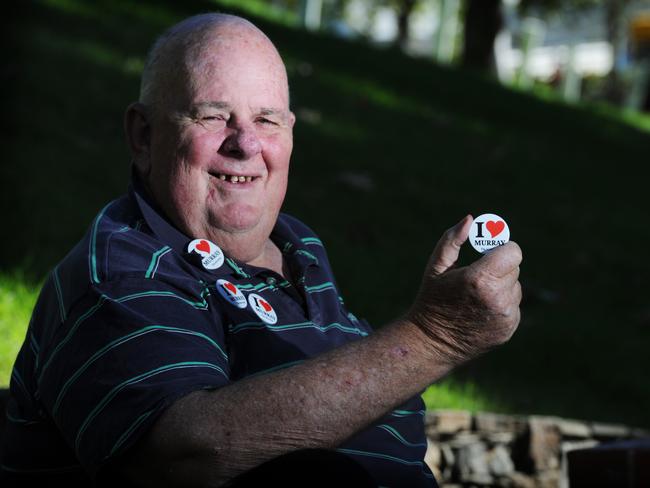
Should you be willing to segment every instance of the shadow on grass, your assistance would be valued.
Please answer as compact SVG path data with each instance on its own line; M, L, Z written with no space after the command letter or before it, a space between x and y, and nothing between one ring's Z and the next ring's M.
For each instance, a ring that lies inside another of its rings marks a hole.
M649 370L650 362L643 346L650 341L650 313L644 281L650 270L642 244L650 240L646 203L648 134L590 109L576 109L510 91L472 73L437 67L426 61L409 59L392 50L380 50L257 21L279 47L287 63L292 92L292 106L298 117L290 187L285 209L306 221L324 239L349 308L379 326L406 309L418 286L424 264L440 234L467 213L495 212L506 218L526 257L521 276L526 290L522 327L511 343L461 369L452 380L472 382L491 403L512 411L530 411L649 425L650 395L642 372ZM5 145L11 152L2 169L2 204L5 227L12 235L0 242L0 270L25 269L32 280L40 280L82 235L95 214L106 202L124 192L128 182L128 157L122 134L122 113L127 104L137 98L139 71L150 43L165 27L187 15L212 10L213 2L50 2L26 3L13 28L16 48L7 68L12 80L12 132ZM466 249L460 259L465 264L477 258Z

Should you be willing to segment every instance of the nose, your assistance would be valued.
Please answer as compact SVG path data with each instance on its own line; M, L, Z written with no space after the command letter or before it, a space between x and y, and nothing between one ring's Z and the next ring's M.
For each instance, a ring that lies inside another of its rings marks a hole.
M253 127L239 125L235 127L231 127L231 132L222 143L221 150L227 155L234 158L246 160L251 158L261 151L261 143Z

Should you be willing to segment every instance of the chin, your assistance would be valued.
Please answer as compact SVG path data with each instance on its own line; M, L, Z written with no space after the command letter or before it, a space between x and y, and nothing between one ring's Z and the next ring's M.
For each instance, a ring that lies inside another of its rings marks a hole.
M262 219L262 212L247 205L238 205L234 206L229 206L222 210L218 215L214 215L210 223L224 231L234 233L240 233L248 231L256 227Z

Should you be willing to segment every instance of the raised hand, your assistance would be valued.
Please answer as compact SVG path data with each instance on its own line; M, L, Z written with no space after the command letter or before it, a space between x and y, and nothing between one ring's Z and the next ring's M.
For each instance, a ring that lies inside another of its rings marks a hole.
M455 364L463 362L507 341L516 330L520 319L521 286L518 280L522 253L518 245L512 241L492 250L469 266L454 269L461 246L467 239L473 217L467 216L456 225L445 232L430 257L417 298L406 317L421 329L431 340L431 345L441 357Z

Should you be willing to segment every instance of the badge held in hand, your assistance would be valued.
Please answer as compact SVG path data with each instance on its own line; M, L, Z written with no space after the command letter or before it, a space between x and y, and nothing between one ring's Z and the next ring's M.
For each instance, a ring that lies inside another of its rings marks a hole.
M469 236L470 245L480 253L484 253L492 249L508 242L510 238L510 232L507 224L504 219L495 214L487 213L475 218L470 229Z

